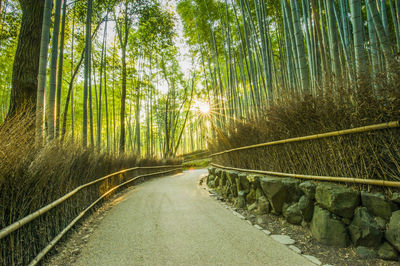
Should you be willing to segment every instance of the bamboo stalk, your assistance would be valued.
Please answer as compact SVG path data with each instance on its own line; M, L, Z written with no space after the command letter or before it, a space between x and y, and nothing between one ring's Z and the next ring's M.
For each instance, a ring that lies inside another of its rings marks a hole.
M116 175L125 173L136 170L143 169L156 169L174 167L174 165L168 165L166 166L142 167L136 167L123 170L119 171L90 182L77 187L73 190L62 197L58 199L36 211L23 218L4 228L0 232L0 239L1 239L33 220L46 213L72 196L84 188Z
M212 163L211 165L221 169L237 171L252 173L258 174L269 175L284 177L288 177L301 179L314 180L322 181L339 182L359 184L371 185L391 187L400 188L400 182L371 179L354 178L348 177L338 177L322 176L308 175L294 174L277 172L247 169L228 167Z
M366 126L356 128L337 131L300 137L291 138L282 140L280 140L264 143L252 145L231 149L220 152L215 153L210 155L212 157L228 153L235 151L245 150L249 149L262 147L275 145L302 141L316 139L325 138L335 136L341 136L343 135L359 133L372 131L392 128L396 128L400 126L400 121L394 121L378 124Z

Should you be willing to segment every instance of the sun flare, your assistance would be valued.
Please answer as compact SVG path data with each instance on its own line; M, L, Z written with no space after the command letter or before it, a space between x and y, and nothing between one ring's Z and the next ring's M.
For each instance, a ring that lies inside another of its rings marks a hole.
M211 109L210 105L206 102L198 100L197 102L196 100L194 107L195 105L195 109L201 113L201 114L206 115L210 113Z

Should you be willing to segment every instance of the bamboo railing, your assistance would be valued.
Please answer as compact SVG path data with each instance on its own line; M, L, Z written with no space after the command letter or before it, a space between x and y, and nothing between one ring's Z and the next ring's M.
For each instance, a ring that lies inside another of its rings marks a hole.
M228 167L212 163L211 162L211 165L222 169L236 171L245 172L264 175L268 175L284 177L288 177L301 179L316 180L321 181L340 182L358 184L372 185L390 187L400 188L400 182L371 179L354 178L348 177L336 177L324 176L306 175L286 173L267 171L260 170L244 169L240 168Z
M212 157L236 151L244 150L262 147L288 143L297 142L308 140L320 139L329 137L346 135L351 134L367 132L379 130L392 128L396 128L400 126L400 121L393 121L391 122L384 123L373 125L360 127L356 128L337 131L300 137L291 138L282 140L274 141L258 144L241 147L231 149L220 152L215 153L210 155Z
M72 227L74 225L92 208L100 201L113 192L118 189L140 178L148 177L153 176L171 173L183 168L181 165L166 165L164 166L142 167L136 167L123 170L113 173L90 182L79 186L70 192L58 199L36 211L21 219L11 224L4 228L0 232L0 240L4 238L20 228L26 224L36 219L67 200L80 191L85 188L117 175L127 173L135 170L144 169L157 169L174 168L169 170L136 176L114 187L107 191L80 213L77 217L72 220L70 224L65 228L42 250L29 265L36 265L55 245Z
M200 152L188 155L180 155L177 157L183 158L183 162L187 162L209 158L210 156L210 151L203 151L201 152ZM193 159L195 156L205 155L198 158Z
M367 126L331 132L287 139L240 147L227 150L211 154L210 157L213 157L236 151L245 150L256 148L281 144L312 140L330 137L359 133L368 132L379 130L395 128L400 127L400 121L393 121L390 122ZM239 171L251 173L287 177L323 181L340 182L358 184L372 185L390 187L400 188L400 182L371 179L367 179L346 177L336 177L324 176L306 175L286 173L268 171L247 169L237 168L224 166L213 163L210 164L218 168L229 170Z

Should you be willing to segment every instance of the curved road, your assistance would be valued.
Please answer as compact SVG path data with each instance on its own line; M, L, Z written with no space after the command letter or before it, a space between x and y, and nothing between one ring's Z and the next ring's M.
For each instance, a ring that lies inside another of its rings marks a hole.
M141 184L122 196L119 203L111 209L90 238L87 244L83 249L75 265L223 265L312 265L308 260L292 251L285 246L276 242L259 230L235 216L231 212L216 201L210 198L207 193L197 185L200 175L205 174L206 170L195 170L171 176L155 179Z

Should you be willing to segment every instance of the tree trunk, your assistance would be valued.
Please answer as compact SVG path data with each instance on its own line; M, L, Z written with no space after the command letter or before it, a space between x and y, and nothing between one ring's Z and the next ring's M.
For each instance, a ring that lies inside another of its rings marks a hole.
M359 78L367 74L366 55L365 56L363 32L362 26L363 28L363 23L361 9L361 0L350 0L351 17L353 28L354 47L355 53L355 60L357 77Z
M106 20L104 29L103 38L102 49L101 53L100 66L99 81L100 79L99 90L99 94L97 118L97 137L96 135L99 151L101 148L101 134L102 106L102 95L103 75L103 70L105 66L104 63L104 57L106 53L105 49L106 45L107 31L108 13L106 16Z
M45 1L19 0L22 10L22 17L21 26L19 34L17 48L14 60L12 79L12 87L10 101L9 117L15 114L20 110L29 107L35 108L38 83L39 62L43 15Z
M136 129L135 128L136 139L135 137L136 149L137 154L140 158L141 154L141 143L140 124L140 88L138 85L137 89L136 102L136 112L135 117Z
M327 0L329 1L326 1L327 15L326 13L328 24L328 30L330 38L329 39L329 46L331 58L331 62L332 72L337 80L341 76L340 69L339 57L338 44L337 28L334 11L334 5L335 5L334 1Z
M54 24L52 40L52 45L50 65L50 79L49 84L48 107L48 136L49 140L54 139L55 133L55 120L56 112L55 114L56 108L56 91L57 71L58 49L58 44L60 28L60 18L61 12L62 0L56 0L55 12L54 19Z
M128 42L128 36L130 28L130 22L128 16L128 1L126 0L125 3L124 17L123 21L124 25L120 25L117 21L116 26L117 32L119 41L120 41L122 57L121 56L122 62L122 86L121 99L120 122L120 144L119 151L122 155L125 151L125 141L126 143L125 136L125 116L126 94L126 83L127 79L126 58L126 49Z
M83 147L87 147L88 119L88 94L89 90L90 68L90 59L91 35L90 30L91 32L91 22L92 4L92 0L89 0L88 3L87 7L86 30L86 43L85 52L84 75L84 84L83 107L83 118L82 123L83 121L82 132L82 141Z
M391 1L389 1L389 5L391 12L392 17L393 25L395 32L397 47L397 52L400 52L400 35L399 28L398 17L395 10L394 3Z
M376 77L379 72L378 48L379 43L378 45L377 39L376 32L373 21L372 22L371 12L369 12L370 7L369 6L367 2L366 6L367 10L368 32L371 50L370 48L370 54L372 66L372 75L375 82Z
M74 56L74 39L72 36L71 55L71 79L70 79L68 91L64 111L63 121L62 138L64 138L66 131L67 118L69 101L71 101L71 120L72 140L74 137L74 115L75 117L74 110L74 92L73 88L75 77L76 77L78 73L82 63L85 57L86 51L86 45L84 48L82 52L81 57L76 67L74 68L73 60ZM101 24L101 21L96 27L93 33L92 34L91 39L92 41ZM75 26L75 17L73 14L73 22L72 33L74 32Z
M127 78L126 65L126 50L124 46L122 49L122 88L121 101L120 122L120 145L119 149L121 155L125 152L125 113L126 93L126 82Z
M374 25L381 47L383 53L385 58L386 65L387 71L391 70L394 67L395 63L393 59L393 54L390 45L390 41L385 33L384 24L383 26L382 20L376 7L374 4L375 1L370 0L366 0L369 6L368 12L369 10L371 17L371 21Z
M292 21L293 21L295 39L297 54L298 54L298 58L299 74L301 79L301 83L303 91L308 92L310 92L309 84L309 80L307 70L306 54L304 46L304 42L300 21L299 10L297 2L295 0L291 0Z
M45 99L46 75L47 60L48 52L48 46L50 35L51 12L52 10L52 0L46 0L42 23L43 23L43 29L41 33L40 50L40 55L38 74L37 94L36 111L36 122L35 126L36 128L35 143L37 148L41 148L43 144L43 135L45 126L44 121L45 123L45 105L44 107Z
M58 74L57 72L58 77L57 84L57 89L56 110L56 137L58 138L60 133L61 105L62 82L63 72L63 65L64 49L65 31L65 27L67 12L66 14L67 4L67 0L64 0L63 7L62 21L61 32L60 48L59 59Z

